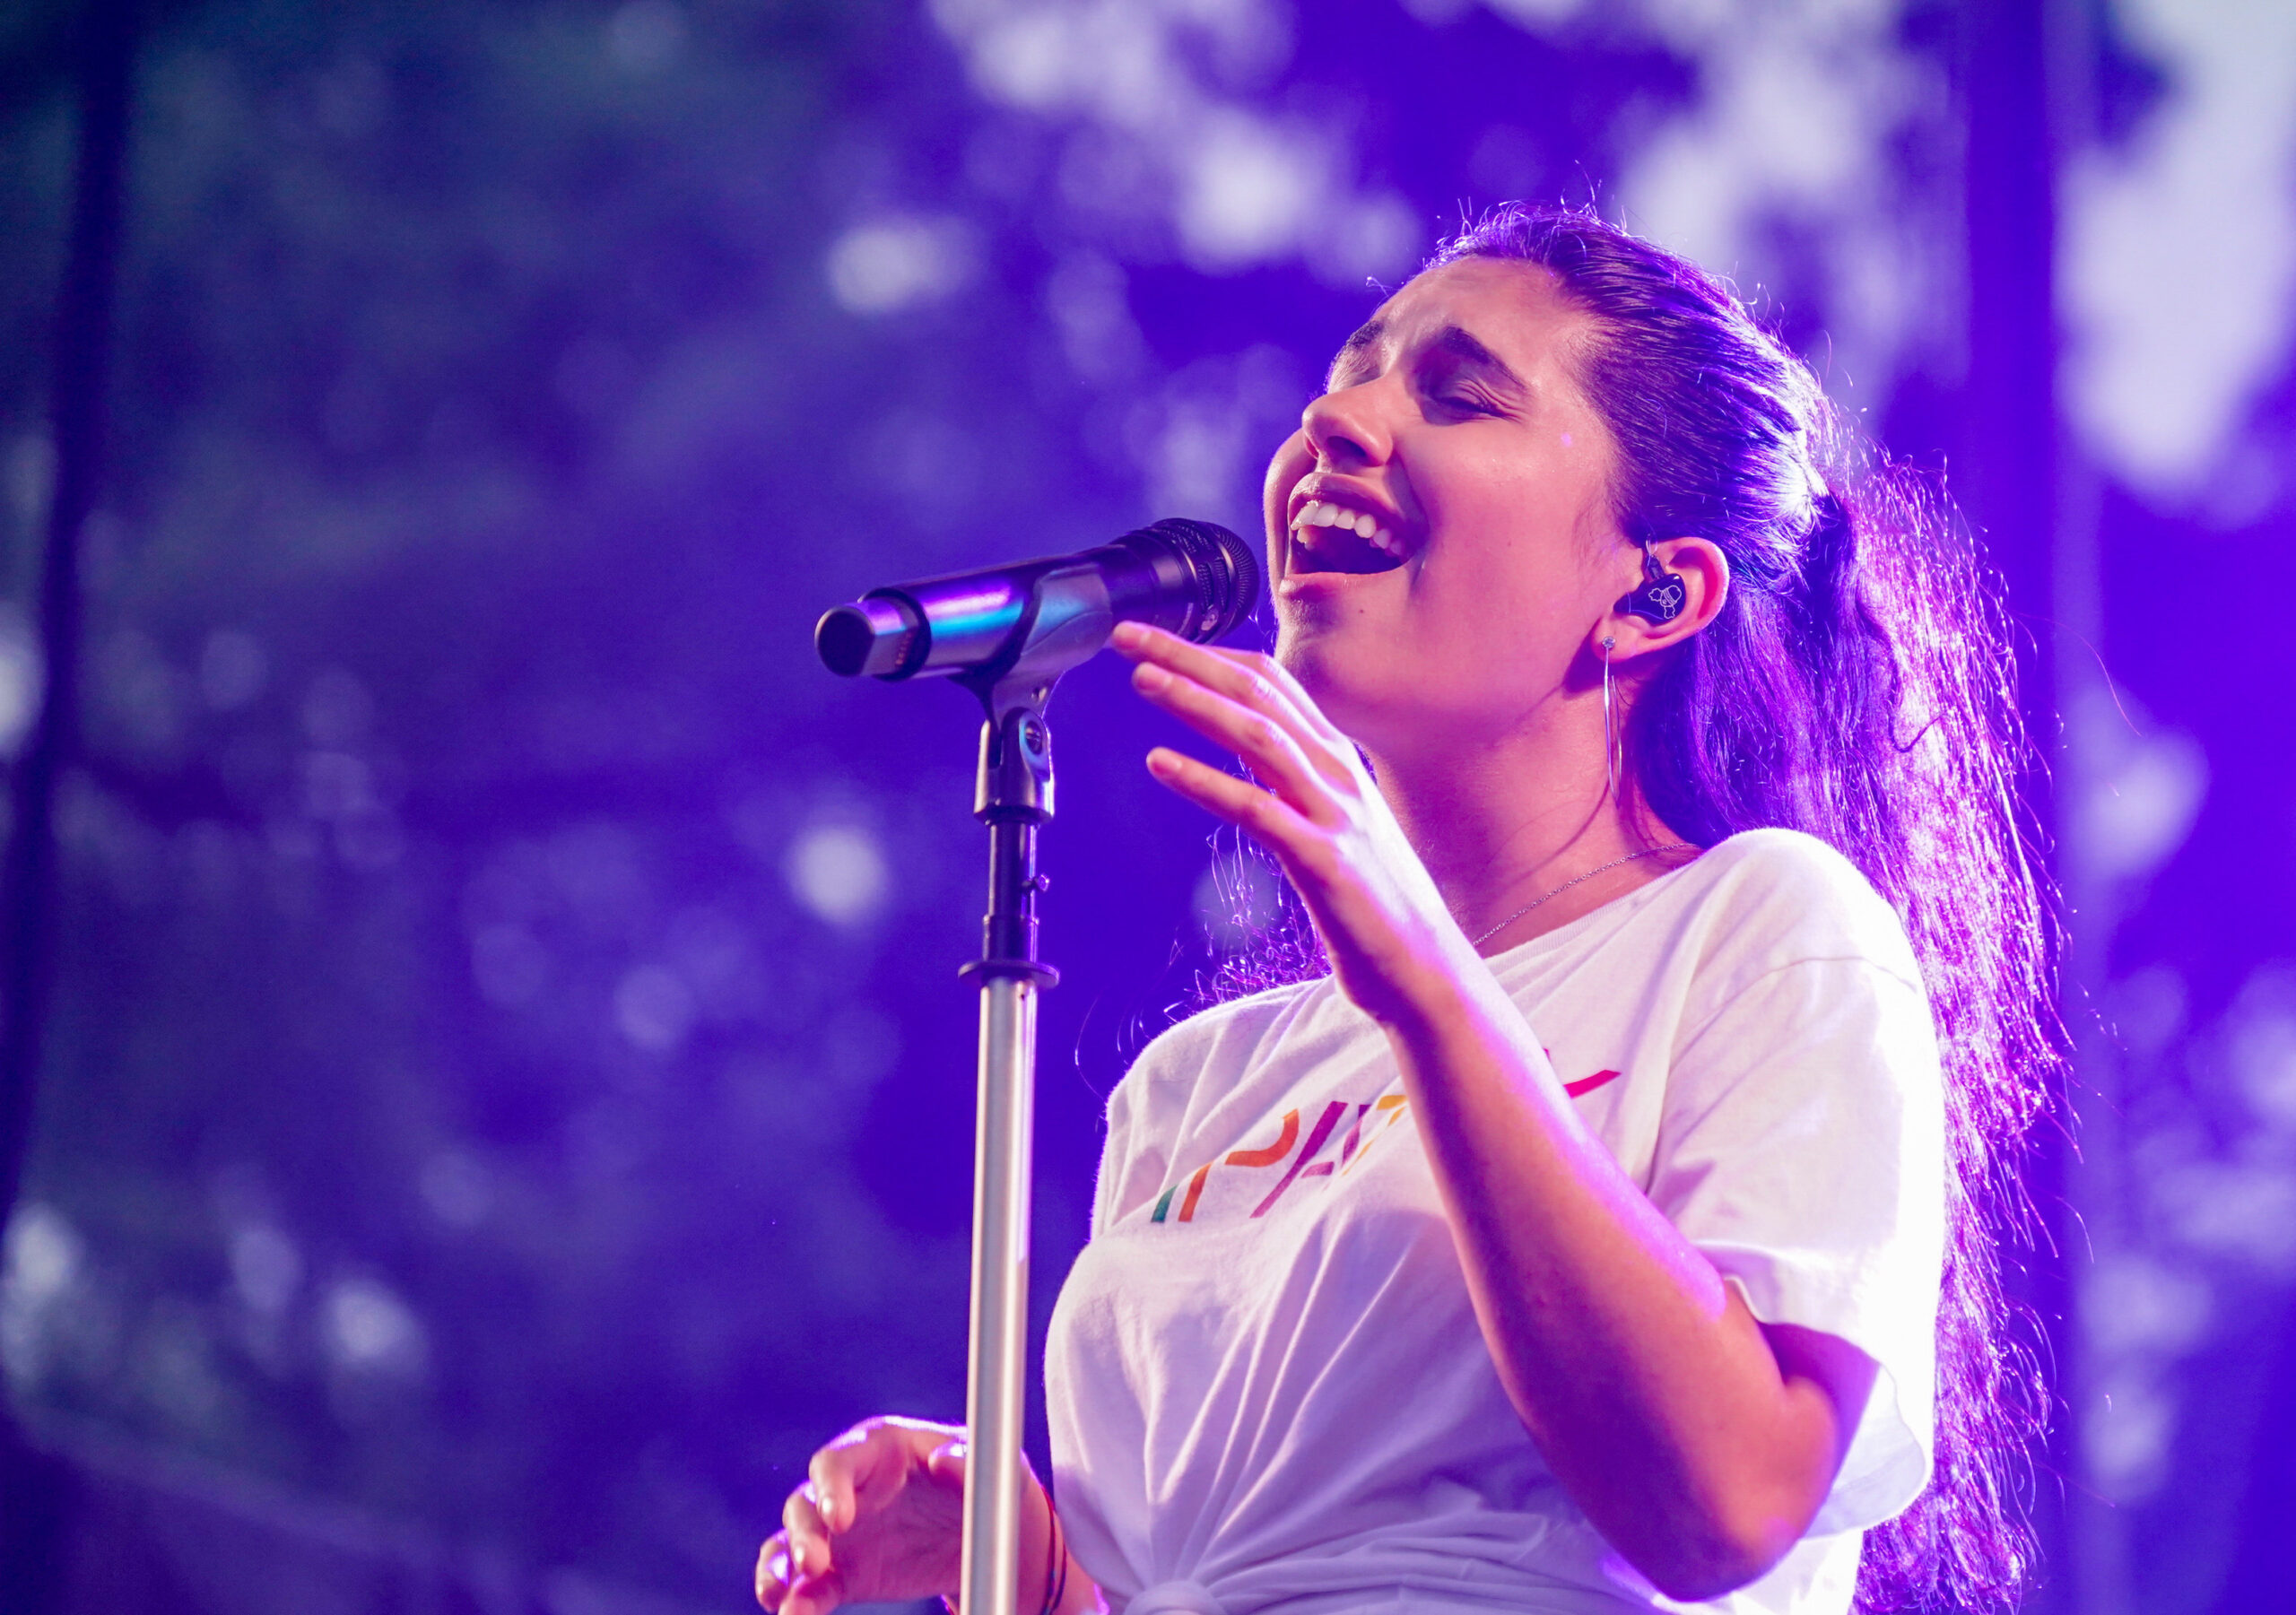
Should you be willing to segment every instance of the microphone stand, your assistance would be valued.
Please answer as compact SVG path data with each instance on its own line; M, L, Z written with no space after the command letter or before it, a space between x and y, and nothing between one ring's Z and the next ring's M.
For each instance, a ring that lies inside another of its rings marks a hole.
M1057 982L1057 973L1039 961L1036 899L1048 883L1036 868L1036 831L1054 811L1050 735L1040 709L1047 690L1026 692L999 712L994 703L982 728L974 811L990 830L989 892L982 959L964 969L979 985L980 1003L967 1423L969 1435L960 1615L1015 1615L1023 1476L1021 1441L1025 1410L1037 995Z
M1143 591L1188 591L1194 598L1177 622L1191 638L1210 638L1239 621L1259 593L1258 568L1240 539L1210 524L1168 520L1100 551L1022 567L1020 580L994 573L931 580L875 594L823 616L815 645L832 671L898 679L971 664L956 678L985 705L973 811L990 830L989 899L982 958L964 969L979 985L980 1009L967 1414L968 1463L963 1505L960 1615L1016 1615L1023 1471L1021 1445L1026 1392L1032 1124L1037 996L1058 979L1038 958L1037 899L1048 883L1036 869L1036 832L1054 813L1050 735L1042 710L1058 677L1104 647L1118 619L1109 577L1118 576L1132 610ZM1110 575L1102 565L1133 538L1157 541Z
M1058 675L1100 649L1114 624L1106 589L1097 574L1082 567L1050 573L1039 582L1017 656L1005 667L963 680L987 710L981 734L973 810L990 835L989 893L982 958L963 971L979 985L980 1006L967 1411L968 1463L964 1495L960 1615L1016 1615L1023 1476L1021 1439L1025 1410L1037 996L1058 979L1039 959L1036 899L1048 883L1037 869L1037 829L1054 814L1051 737L1042 710Z

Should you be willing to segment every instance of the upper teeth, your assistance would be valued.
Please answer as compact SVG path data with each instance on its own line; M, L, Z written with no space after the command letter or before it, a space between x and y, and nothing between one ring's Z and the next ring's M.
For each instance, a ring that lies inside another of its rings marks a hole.
M1295 519L1294 529L1313 525L1342 528L1352 531L1385 552L1400 557L1402 553L1402 542L1368 513L1350 509L1335 503L1317 499L1309 502Z

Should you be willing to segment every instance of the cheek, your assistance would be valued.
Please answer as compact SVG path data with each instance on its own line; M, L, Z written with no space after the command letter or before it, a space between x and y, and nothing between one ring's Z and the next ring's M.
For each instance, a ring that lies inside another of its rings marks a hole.
M1593 549L1588 540L1607 509L1604 486L1578 455L1524 448L1518 442L1499 440L1452 456L1418 481L1430 522L1465 550L1481 551L1511 567L1527 565L1550 583L1561 574L1582 575Z
M1305 431L1296 431L1280 445L1272 457L1264 478L1263 504L1268 535L1272 543L1283 534L1284 516L1291 491L1313 466L1316 460L1307 443Z
M1570 662L1582 638L1610 602L1594 567L1578 502L1553 484L1517 476L1457 490L1443 515L1443 544L1429 555L1415 592L1426 615L1440 628L1420 649L1431 664L1480 666L1502 682L1547 679Z
M1442 542L1429 554L1424 586L1447 595L1448 608L1476 617L1543 615L1570 606L1585 595L1588 582L1584 543L1571 502L1557 499L1551 485L1493 482L1465 494L1441 514Z

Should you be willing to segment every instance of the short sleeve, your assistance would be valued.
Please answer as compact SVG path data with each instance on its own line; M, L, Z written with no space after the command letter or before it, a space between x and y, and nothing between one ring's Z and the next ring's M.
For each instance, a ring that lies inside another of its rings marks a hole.
M1091 1235L1097 1238L1117 1221L1153 1203L1169 1185L1172 1159L1190 1101L1207 1084L1214 1095L1224 1091L1246 1070L1262 1038L1300 994L1297 987L1278 989L1221 1004L1168 1028L1149 1042L1111 1094L1106 1113L1107 1132L1094 1194Z
M1106 1112L1107 1131L1097 1174L1090 1233L1091 1238L1100 1238L1120 1213L1122 1185L1132 1153L1133 1114L1136 1104L1129 1077L1111 1096Z
M1182 1023L1152 1040L1112 1092L1106 1111L1107 1130L1095 1188L1090 1236L1098 1239L1112 1224L1159 1192L1168 1167L1169 1143L1158 1124L1171 1098L1172 1076L1190 1074L1203 1055L1192 1023Z
M1809 1530L1813 1537L1866 1528L1901 1512L1926 1485L1933 1445L1935 1324L1944 1252L1945 1174L1942 1088L1935 1028L1921 988L1867 958L1808 959L1776 968L1737 986L1677 1044L1651 1169L1650 1199L1743 1296L1757 1320L1819 1331L1850 1342L1880 1368L1834 1485Z

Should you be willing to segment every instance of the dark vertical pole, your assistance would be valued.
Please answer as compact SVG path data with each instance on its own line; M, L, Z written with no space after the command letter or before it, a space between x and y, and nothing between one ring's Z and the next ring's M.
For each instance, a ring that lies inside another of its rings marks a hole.
M2043 0L1969 0L1965 90L1968 117L1967 223L1970 281L1970 361L1956 491L1963 508L1983 530L1990 557L2006 578L2012 608L2029 630L2044 621L2048 609L2055 459L2053 260L2054 199L2044 94ZM2029 690L2047 674L2045 664L2024 668Z
M59 303L51 421L56 473L40 571L37 613L45 670L42 700L11 786L11 833L0 877L0 1216L14 1204L30 1126L51 969L56 878L53 821L57 782L74 746L81 641L80 539L96 500L101 469L134 31L131 6L121 0L97 0L83 15L78 74L82 115L73 214Z
M2058 638L2069 565L2093 577L2093 546L2065 544L2066 490L2055 384L2058 342L2055 305L2056 172L2069 134L2064 108L2066 17L2086 0L1961 0L1961 93L1967 120L1965 188L1969 291L1969 367L1953 479L1955 493L2003 577L2020 638L2022 705L2039 759L2055 766L2060 742ZM2032 1611L2106 1615L2108 1606L2092 1602L2098 1576L2078 1535L2076 1428L2072 1385L2060 1383L2047 1452L2039 1454L2031 1512L2043 1557ZM2011 1252L2010 1285L2047 1332L2043 1350L2062 1373L2072 1361L2068 1159L2063 1133L2043 1127L2027 1176L2040 1213L2044 1245L2022 1262ZM2036 771L2026 784L2046 828L2060 818L2050 775Z
M56 472L39 577L37 615L46 672L40 707L11 783L11 823L4 864L0 864L0 1227L14 1205L30 1134L53 960L57 875L53 817L57 784L74 746L81 638L80 539L99 489L106 432L106 381L110 353L135 18L130 0L90 0L79 21L76 75L82 113L72 214L58 303L51 426ZM0 1588L11 1611L39 1611L54 1603L65 1479L50 1461L27 1448L9 1411L0 1409Z
M2131 1615L2138 1585L2127 1536L2127 1512L2100 1493L2081 1437L2086 1420L2108 1403L2100 1372L2080 1327L2081 1297L2096 1255L2126 1246L2132 1212L2122 1117L2126 1102L2121 1053L2101 1022L2100 1007L2109 984L2109 950L2126 897L2100 870L2095 850L2082 834L2082 814L2059 814L2058 869L2069 935L2061 989L2074 1061L2073 1090L2067 1099L2074 1146L2063 1154L2055 1221L2064 1250L2058 1348L2066 1428L2055 1446L2062 1476L2062 1548L2053 1610L2077 1610L2081 1615ZM2057 434L2052 629L2056 699L2069 716L2055 749L2057 791L2067 803L2086 800L2100 787L2078 714L2106 695L2099 656L2107 652L2100 539L2101 475L2059 417ZM2050 137L2057 167L2097 140L2099 56L2096 0L2048 0L2047 78Z

